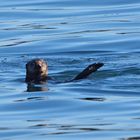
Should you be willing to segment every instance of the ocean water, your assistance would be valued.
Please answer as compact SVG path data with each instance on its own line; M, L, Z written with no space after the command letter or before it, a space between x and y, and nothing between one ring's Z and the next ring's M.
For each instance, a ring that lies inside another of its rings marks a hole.
M16 0L1 0L0 9L0 140L53 140L94 140L140 140L140 48L140 0L134 0L72 0L26 0L22 1ZM91 63L101 62L105 65L95 73L85 79L68 83L57 83L50 81L42 85L34 85L34 87L30 87L24 82L25 74L25 63L34 58L43 58L48 62L49 68L49 75L60 81L69 80L79 73L83 69Z

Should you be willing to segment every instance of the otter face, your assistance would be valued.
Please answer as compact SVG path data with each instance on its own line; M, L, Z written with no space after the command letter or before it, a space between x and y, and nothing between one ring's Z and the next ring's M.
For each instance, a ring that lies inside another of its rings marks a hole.
M26 82L31 82L38 83L42 81L45 81L48 74L48 69L47 64L44 60L40 59L36 59L29 61L26 65Z

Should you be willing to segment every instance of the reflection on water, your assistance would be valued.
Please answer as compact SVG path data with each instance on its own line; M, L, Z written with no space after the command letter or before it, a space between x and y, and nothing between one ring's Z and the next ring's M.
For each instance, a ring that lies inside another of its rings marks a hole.
M27 92L31 92L40 91L48 91L48 89L45 85L45 88L43 85L39 85L29 84L27 86Z
M95 98L91 97L93 98L87 97L85 98L81 98L81 100L94 101L104 101L106 99L102 98L97 98L93 97Z
M59 0L23 0L25 1L14 0L10 1L6 0L1 0L0 11L0 93L0 139L5 140L13 140L17 139L24 140L39 140L37 139L46 140L65 139L69 140L74 139L85 140L112 140L116 139L129 140L136 140L140 139L140 101L139 97L140 85L140 66L139 62L140 56L140 37L140 0L117 1L111 0L94 1L90 0L71 0L67 1ZM92 63L101 62L105 64L100 70L90 76L86 79L77 81L57 83L52 81L39 85L29 85L24 82L25 76L25 64L30 60L35 58L43 58L48 62L49 68L49 75L59 81L66 81L73 78L87 66Z

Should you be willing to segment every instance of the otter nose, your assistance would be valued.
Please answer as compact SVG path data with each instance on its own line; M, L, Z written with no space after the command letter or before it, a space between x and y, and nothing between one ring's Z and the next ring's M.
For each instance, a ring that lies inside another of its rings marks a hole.
M37 69L41 69L41 65L39 64L37 64L36 67Z

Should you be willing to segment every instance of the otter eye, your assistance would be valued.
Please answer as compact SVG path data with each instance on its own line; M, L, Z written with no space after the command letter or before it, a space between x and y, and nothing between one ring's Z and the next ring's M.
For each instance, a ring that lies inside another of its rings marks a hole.
M31 67L35 68L33 67L35 67L35 63L33 63L35 62L31 63Z

